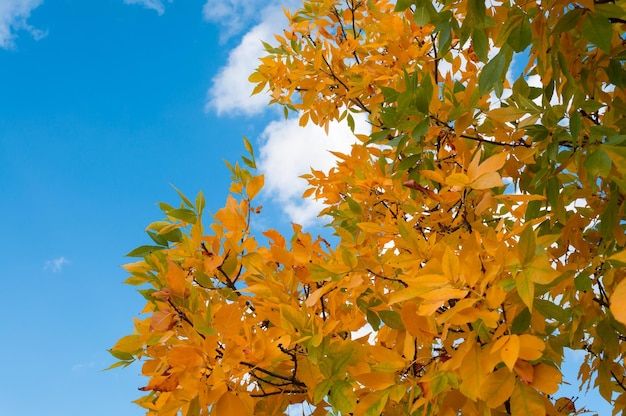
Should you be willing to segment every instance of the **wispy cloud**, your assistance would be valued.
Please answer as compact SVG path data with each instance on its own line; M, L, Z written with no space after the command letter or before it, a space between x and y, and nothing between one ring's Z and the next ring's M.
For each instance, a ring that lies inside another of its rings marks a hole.
M33 10L43 3L43 0L0 0L0 48L6 49L10 49L15 46L14 41L17 31L23 30L30 33L37 41L46 36L47 32L38 29L28 24L27 21L32 10Z
M80 363L72 366L71 369L72 372L78 372L95 367L96 364L95 361L90 361L92 362L84 363Z
M203 16L205 20L212 22L220 26L221 30L220 34L222 41L224 41L259 23L275 21L277 17L283 17L282 7L291 8L300 4L300 0L207 0L203 8Z
M165 11L165 5L163 0L124 0L124 4L135 5L141 5L148 9L154 10L159 14L157 15L162 15ZM168 0L168 4L172 2L172 0Z
M64 266L70 263L64 256L51 260L46 261L43 268L45 271L49 271L54 273L58 273L62 270Z
M282 209L291 221L304 225L310 224L318 214L322 206L321 202L310 199L302 199L301 196L308 184L300 176L310 172L311 167L316 170L327 171L335 164L336 158L329 151L336 151L349 154L352 145L357 141L346 123L330 123L328 136L321 127L310 124L303 128L299 126L297 116L291 119L271 122L262 133L258 167L265 176L265 195L280 203ZM365 116L358 113L355 117L355 131L359 133L367 133L370 129Z

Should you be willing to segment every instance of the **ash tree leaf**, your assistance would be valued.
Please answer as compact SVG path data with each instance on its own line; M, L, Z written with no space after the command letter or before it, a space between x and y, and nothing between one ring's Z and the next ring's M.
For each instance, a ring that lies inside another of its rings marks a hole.
M608 19L594 13L589 13L583 22L582 27L582 33L585 38L608 54L610 52L611 44L611 40L613 33L613 26Z
M525 50L530 44L532 39L532 35L530 23L526 15L520 21L520 23L512 28L509 35L507 39L507 44L516 52L521 52Z
M508 60L506 47L502 47L496 56L486 64L480 73L479 78L479 93L483 95L490 91L497 84L503 82L503 77L506 71L507 63Z
M138 247L125 255L128 257L137 257L142 258L156 251L162 250L166 247L161 246L145 245Z

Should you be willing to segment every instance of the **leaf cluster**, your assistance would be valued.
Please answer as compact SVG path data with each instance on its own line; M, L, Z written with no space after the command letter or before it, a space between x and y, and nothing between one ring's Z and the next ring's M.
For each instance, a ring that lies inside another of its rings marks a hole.
M214 214L206 231L203 226L201 194L193 205L183 194L181 208L162 205L166 218L147 227L156 246L143 246L129 254L143 259L127 266L130 284L144 285L145 319L135 321L135 333L121 339L111 350L121 366L142 358L147 395L137 401L151 415L250 414L283 414L289 405L301 403L316 415L332 411L358 415L433 415L460 414L564 415L583 412L569 398L553 398L563 380L560 371L566 347L586 354L579 373L582 388L596 387L617 413L626 409L625 353L626 319L626 241L624 211L626 184L625 3L600 0L486 3L481 0L440 1L404 0L307 0L295 13L288 13L290 28L277 37L251 78L258 92L268 89L273 101L300 113L300 124L343 122L354 128L353 113L365 112L373 128L327 172L311 170L305 195L322 201L337 243L332 244L295 226L289 238L267 229L264 242L250 232L251 222L261 209L252 205L263 185L249 141L243 167L229 165L234 179L225 206ZM512 60L527 53L529 63L517 78L508 78Z

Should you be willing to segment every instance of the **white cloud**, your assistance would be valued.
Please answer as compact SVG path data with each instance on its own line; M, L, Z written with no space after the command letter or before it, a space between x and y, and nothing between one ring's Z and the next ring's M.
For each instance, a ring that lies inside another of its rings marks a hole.
M267 23L261 23L248 32L237 47L230 52L227 63L213 79L213 84L207 94L207 103L205 107L206 111L215 110L219 116L225 113L253 115L261 113L267 106L270 97L263 93L251 96L254 85L248 81L248 77L258 65L258 59L265 53L260 40L273 38L272 26Z
M46 36L47 32L35 28L26 22L29 17L32 10L33 10L43 3L43 0L0 0L0 48L9 49L14 47L15 31L24 30L28 32L37 40Z
M164 14L165 9L164 0L124 0L124 3L130 5L141 5L148 9L154 10L160 15ZM168 0L168 4L172 2L172 0Z
M329 151L337 151L349 154L351 146L356 140L345 121L340 123L334 122L330 124L328 137L323 129L312 124L308 124L305 128L300 127L296 118L286 120L271 122L265 129L261 136L261 144L258 165L260 171L265 174L265 193L278 202L291 221L304 225L310 223L317 215L322 207L321 203L312 199L302 199L301 195L307 187L307 182L299 176L310 172L311 168L318 170L327 171L335 164L336 159ZM370 128L363 114L355 114L355 132L360 133L367 133Z
M288 28L288 23L283 8L293 9L301 3L295 0L280 1L276 0L263 1L259 0L208 0L204 7L203 14L207 20L218 22L222 29L222 39L227 38L254 24L252 28L243 36L238 46L231 50L226 64L213 79L212 85L207 94L207 103L205 109L209 111L214 110L219 115L228 113L233 114L256 115L264 111L270 99L264 92L251 97L254 85L247 81L250 74L255 70L259 63L259 58L266 54L261 42L275 43L274 33L282 33L283 29Z
M64 266L65 265L70 263L64 256L51 260L46 261L44 265L44 271L50 271L54 273L60 272Z
M300 1L290 0L207 0L203 8L203 16L205 20L218 24L221 28L221 38L224 41L237 34L252 25L262 22L275 21L277 17L282 18L283 14L282 7L290 8L300 5Z

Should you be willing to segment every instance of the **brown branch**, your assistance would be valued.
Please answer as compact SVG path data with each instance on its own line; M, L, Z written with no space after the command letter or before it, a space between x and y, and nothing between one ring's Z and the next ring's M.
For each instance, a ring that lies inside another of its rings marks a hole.
M513 142L506 143L508 142L501 142L493 140L486 139L482 137L478 136L472 136L461 134L460 137L467 139L490 144L502 146L519 147L524 147L528 148L532 147L532 144L523 141Z
M177 314L181 319L189 324L194 331L195 332L203 339L207 338L201 333L196 330L195 329L194 325L192 322L186 315L171 299L167 299L168 304L173 307Z
M624 377L622 376L621 380L618 380L618 378L615 373L611 370L611 374L615 381L619 386L622 390L626 392L626 386L624 383Z
M272 396L272 395L285 394L303 394L307 392L306 390L290 389L284 389L280 390L271 392L255 393L250 394L250 397L256 398Z
M404 287L408 287L408 285L407 283L400 279L387 277L377 273L368 268L367 271L376 277L380 278L384 280L393 281L401 283Z
M241 361L238 364L246 366L252 369L263 373L269 376L290 382L290 384L293 384L299 387L306 388L306 384L296 379L294 375L290 377L286 376L258 367L254 364L249 362Z

